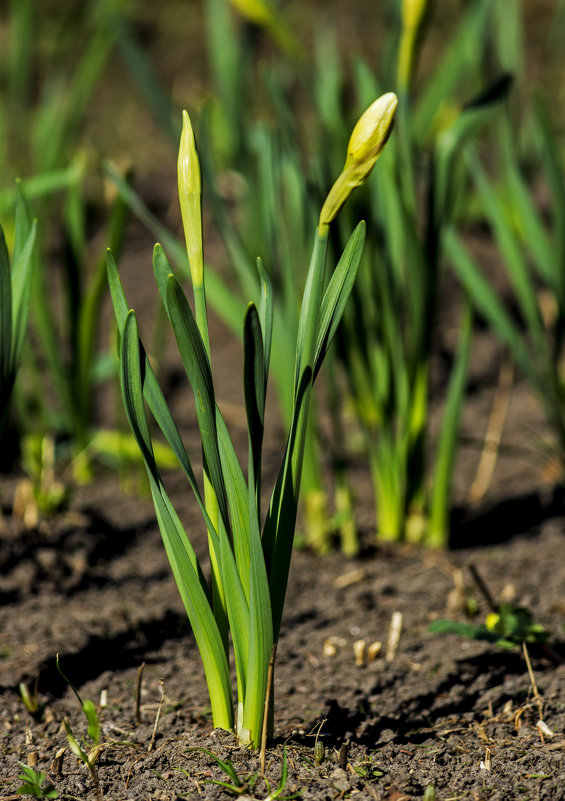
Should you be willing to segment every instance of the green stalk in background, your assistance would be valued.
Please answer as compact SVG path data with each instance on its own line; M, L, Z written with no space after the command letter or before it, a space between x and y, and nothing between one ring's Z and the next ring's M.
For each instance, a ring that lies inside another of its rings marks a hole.
M258 748L265 733L272 736L272 716L266 713L273 700L272 665L279 636L295 528L309 406L313 384L339 324L357 272L364 241L364 224L357 225L326 287L325 277L329 226L353 190L367 179L390 133L397 101L391 93L372 103L353 131L345 167L328 195L321 212L308 271L298 324L293 390L294 408L284 456L264 523L261 511L261 460L266 395L273 334L273 292L268 274L259 260L260 303L249 303L244 318L244 392L248 430L248 467L246 480L220 410L216 404L209 352L194 314L161 246L155 245L153 265L156 281L195 399L203 453L204 478L214 494L202 497L192 466L139 337L135 312L129 311L113 257L108 253L108 276L119 333L120 375L126 413L145 462L158 521L164 545L201 654L212 706L214 726L236 730L239 743ZM150 410L183 469L206 523L212 567L211 593L193 549L163 485L154 453L145 404ZM205 313L204 272L201 259L200 175L191 126L185 115L179 162L179 190L194 290L201 290ZM237 690L237 716L234 712L225 626L227 621L234 653ZM222 594L223 604L216 603L216 587Z
M428 0L403 0L401 7L402 22L397 62L397 83L399 91L403 94L408 92L413 74L417 51L417 42Z
M375 238L370 238L338 343L356 413L364 436L374 485L378 537L394 541L405 539L433 546L446 546L449 541L449 510L451 483L473 326L469 312L463 314L459 347L448 386L442 426L434 465L429 456L429 375L437 302L444 257L443 237L448 222L452 219L463 189L461 157L468 142L484 126L508 89L508 79L502 78L451 116L450 121L436 132L424 173L425 193L413 165L424 158L417 152L407 95L399 97L398 135L384 157L381 167L367 188ZM357 64L357 85L362 101L374 91L374 80L362 63ZM351 226L344 217L340 223L345 238Z
M476 261L455 231L451 230L446 238L448 253L457 274L476 308L489 324L493 331L508 348L515 362L528 379L541 402L554 433L554 441L548 449L561 471L560 482L565 482L565 381L563 367L563 357L565 350L565 281L563 269L565 262L565 174L556 137L551 128L545 111L540 103L537 108L535 121L540 160L551 205L548 214L538 209L518 159L516 143L510 118L505 121L501 143L500 175L496 181L488 175L473 152L468 154L467 169L478 193L485 219L492 233L505 266L512 294L520 319L516 320L509 312L503 297L491 286Z
M207 196L232 261L239 286L235 288L219 274L208 270L207 300L218 316L240 337L239 307L249 297L258 303L255 266L256 253L266 253L265 266L273 283L275 300L272 372L284 425L290 425L293 411L292 374L299 301L305 283L297 268L309 254L311 226L315 223L318 200L313 198L304 181L304 155L297 146L296 121L280 79L281 70L262 69L262 83L279 122L276 129L263 123L250 125L251 110L257 103L257 60L253 56L258 26L298 67L304 54L285 20L268 2L209 0L206 5L208 48L217 99L206 104L197 125L201 138L213 144L202 154L201 168L208 187ZM305 542L318 553L331 548L331 534L338 528L349 553L356 551L353 511L345 473L342 469L335 500L336 516L331 516L322 473L322 451L316 426L317 414L311 414L304 452L302 484L302 517ZM144 65L133 72L157 119L167 122L171 114L157 113L167 98L162 90L160 101L148 88L158 89L159 82L124 20L115 17L114 34L121 49L127 33L127 51L134 49ZM130 207L166 246L179 270L185 270L184 247L174 241L109 164L105 169ZM227 168L237 171L238 215L228 214L220 188ZM341 153L348 137L338 112L332 124L338 123L344 135L337 152ZM330 123L326 114L321 122Z
M20 187L18 185L15 215L11 263L4 232L0 225L0 439L6 428L11 398L20 362L22 348L26 332L29 313L36 232L36 224L31 218L27 202Z
M185 110L183 114L183 125L178 160L178 181L179 199L194 299L196 324L203 343L208 360L210 359L210 349L204 276L203 240L201 207L202 199L202 190L200 166L190 118ZM211 575L214 609L226 651L228 627L226 601L219 563L219 555L215 550L211 532L209 529L209 548L211 563ZM205 469L204 474L204 493L206 510L215 531L219 529L219 505L214 489ZM204 461L207 454L203 453Z
M432 505L438 511L440 491L427 486L447 488L446 482L430 480L427 438L429 373L436 302L442 267L442 232L462 191L459 151L473 135L471 121L478 117L453 99L482 85L493 31L503 53L498 60L501 66L516 61L516 37L503 34L504 0L476 0L468 5L432 72L415 95L412 81L423 35L427 33L429 4L423 0L405 0L392 6L390 18L398 22L398 37L392 32L385 73L397 77L399 101L395 153L384 160L395 166L381 169L367 195L378 233L368 250L375 253L361 292L363 310L361 335L366 345L361 360L357 354L353 395L364 387L365 397L355 403L367 439L380 512L390 538L423 538ZM258 299L254 269L255 255L261 253L275 289L272 372L283 419L289 426L293 411L293 378L289 370L297 325L297 302L303 287L295 241L301 245L324 188L336 170L335 153L341 153L348 134L345 85L335 41L320 24L317 40L317 66L301 74L299 60L292 62L292 80L302 79L307 92L313 94L318 118L324 122L323 147L305 157L296 147L297 115L285 98L291 87L288 62L259 76L246 37L250 34L249 21L276 41L267 3L231 2L245 21L239 27L227 0L208 0L207 17L210 61L220 102L207 105L197 127L203 139L214 144L202 154L202 171L209 188L207 195L231 258L239 287L238 297L223 278L209 270L207 281L208 303L233 330L239 332L237 306L242 298ZM332 532L341 527L343 548L354 518L350 502L347 514L332 519L322 480L320 448L316 440L316 414L311 414L302 467L302 501L306 540L318 553L330 548ZM249 125L249 119L263 97L256 86L266 90L267 107L275 110L278 127L273 134L266 125ZM379 92L373 77L357 61L354 75L363 107ZM167 236L137 198L130 194L128 201L161 237ZM222 196L224 181L231 179L235 211L228 215ZM333 476L341 498L350 498L344 468ZM339 429L336 383L329 387L334 431ZM343 218L339 222L341 250L354 225ZM446 409L445 426L456 434L455 416ZM166 244L180 269L185 257L177 258L179 247ZM454 365L453 380L463 393L460 367ZM448 390L449 403L460 409L461 402L454 390ZM333 444L337 463L346 464L346 454ZM519 2L512 0L513 29ZM309 176L307 193L301 177L306 168ZM376 409L366 393L379 394ZM352 220L367 215L357 207ZM332 382L337 370L327 372ZM447 518L435 511L435 520Z
M92 176L91 155L81 142L86 112L106 68L115 41L114 33L110 25L117 3L84 3L78 15L46 10L35 0L10 2L7 26L9 46L0 53L0 98L6 113L0 127L0 167L22 177L21 184L41 223L37 233L33 277L29 287L29 343L21 353L21 378L14 391L12 421L19 437L24 470L39 484L41 453L45 450L57 455L57 464L71 462L74 479L88 480L95 454L116 463L122 456L124 438L122 432L97 432L94 417L95 387L116 373L107 353L97 353L97 334L106 278L106 254L92 254L87 220L97 199L91 195ZM120 248L126 217L126 207L119 196L111 208L96 209L107 218L107 240L117 252ZM54 301L51 255L55 243L63 251L61 290ZM14 203L13 190L0 192L0 215L3 219ZM42 30L41 44L38 48L38 21L45 14L49 15L49 36ZM22 130L30 131L30 137L21 137ZM61 234L54 240L53 231Z

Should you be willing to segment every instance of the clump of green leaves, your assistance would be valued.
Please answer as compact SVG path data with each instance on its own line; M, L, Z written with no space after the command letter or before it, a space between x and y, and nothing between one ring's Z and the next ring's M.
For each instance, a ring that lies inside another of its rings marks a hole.
M230 759L222 760L210 750L204 749L193 749L199 750L211 757L228 777L229 781L215 780L205 780L203 784L213 784L219 786L232 795L258 798L255 791L260 779L259 773L255 772L242 781ZM299 794L287 795L282 795L288 780L287 750L285 746L283 752L280 781L276 789L272 789L268 780L264 779L267 789L267 795L260 801L274 801L278 799L282 801L289 801Z
M542 404L555 441L542 444L559 465L561 483L565 482L565 377L563 367L565 351L565 287L563 268L565 257L565 170L559 143L552 129L547 111L539 101L533 122L539 149L537 156L542 169L540 177L547 189L549 208L542 211L534 201L516 145L512 120L507 116L500 138L500 174L493 177L481 165L476 152L469 151L466 162L468 173L477 190L484 219L490 230L504 264L515 311L511 313L505 297L494 288L468 246L450 229L446 238L446 246L458 277L475 306L526 377Z
M101 798L100 784L96 767L96 762L100 753L105 746L100 741L100 727L98 715L95 705L90 699L83 700L75 687L63 672L59 663L59 657L57 654L56 661L57 670L76 696L87 722L87 737L80 741L75 735L67 719L63 719L68 743L71 750L86 767L91 777L98 798Z
M41 720L44 709L44 704L40 702L38 691L38 682L37 678L31 690L23 681L19 685L19 691L21 700L28 713L36 720Z
M541 624L536 623L530 610L525 607L515 605L511 603L501 603L496 612L492 612L487 615L484 623L476 625L466 622L460 622L449 620L438 620L431 623L428 630L433 633L454 633L471 639L482 640L493 643L498 647L506 649L512 649L525 643L543 645L547 643L551 635Z
M270 278L258 259L259 304L249 303L243 319L244 393L248 432L248 466L246 479L215 397L208 325L202 231L200 166L190 119L185 112L178 163L179 195L194 297L194 313L161 245L154 246L153 268L158 290L178 345L180 355L195 398L204 464L203 493L198 484L192 465L139 336L135 311L129 310L114 258L108 253L108 276L119 336L120 378L126 414L144 459L163 542L203 660L215 726L237 731L238 743L257 747L272 733L273 668L287 585L295 528L312 386L335 334L357 273L365 237L363 222L355 228L326 286L326 268L330 224L355 187L368 176L390 133L397 103L396 95L388 93L372 103L354 128L344 169L329 194L319 218L297 326L293 389L293 412L282 463L264 520L261 507L263 431L273 329L273 293ZM211 587L207 583L196 554L162 482L153 447L145 403L179 461L194 494L207 529L211 569ZM229 633L233 644L237 685L237 715L235 719L230 673Z
M23 772L17 778L23 782L16 790L17 794L21 795L25 795L40 799L54 799L60 796L50 781L43 787L46 777L42 771L37 771L21 762L19 764Z

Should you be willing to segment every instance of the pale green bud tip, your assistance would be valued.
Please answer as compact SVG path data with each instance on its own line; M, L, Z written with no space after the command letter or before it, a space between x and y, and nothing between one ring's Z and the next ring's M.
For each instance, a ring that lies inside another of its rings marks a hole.
M417 28L419 25L425 10L427 4L427 0L403 0L402 7L402 16L403 26L406 28Z
M367 179L382 151L391 133L398 101L397 96L391 92L383 95L373 102L359 119L354 128L349 141L346 160L343 170L329 192L322 209L319 223L321 228L327 226L335 217L354 189L362 185Z
M182 195L187 193L200 195L201 191L201 179L200 168L195 141L194 134L189 115L186 110L183 113L183 126L181 136L178 159L178 173L179 193L182 202Z
M178 186L180 207L192 280L195 287L203 285L203 256L202 233L201 198L202 191L200 165L196 148L194 134L188 113L183 110L183 126L181 135L178 159Z
M390 92L381 96L370 105L359 119L354 128L349 141L345 169L352 164L370 163L369 172L373 167L389 136L392 129L393 121L398 102L397 96Z

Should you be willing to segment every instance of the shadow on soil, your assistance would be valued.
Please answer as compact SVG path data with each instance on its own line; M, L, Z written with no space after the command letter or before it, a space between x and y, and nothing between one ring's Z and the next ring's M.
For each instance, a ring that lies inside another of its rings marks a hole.
M505 499L488 507L474 511L467 508L460 508L453 511L451 519L451 538L449 547L455 550L504 543L516 536L528 534L534 537L540 525L550 519L565 517L565 489L557 487L550 494L534 493Z

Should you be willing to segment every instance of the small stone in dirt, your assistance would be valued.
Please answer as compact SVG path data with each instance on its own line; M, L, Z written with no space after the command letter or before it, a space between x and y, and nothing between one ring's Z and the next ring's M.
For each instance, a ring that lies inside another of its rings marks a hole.
M336 768L331 774L330 778L334 787L340 791L346 791L350 789L350 785L349 778L345 770L341 768Z

